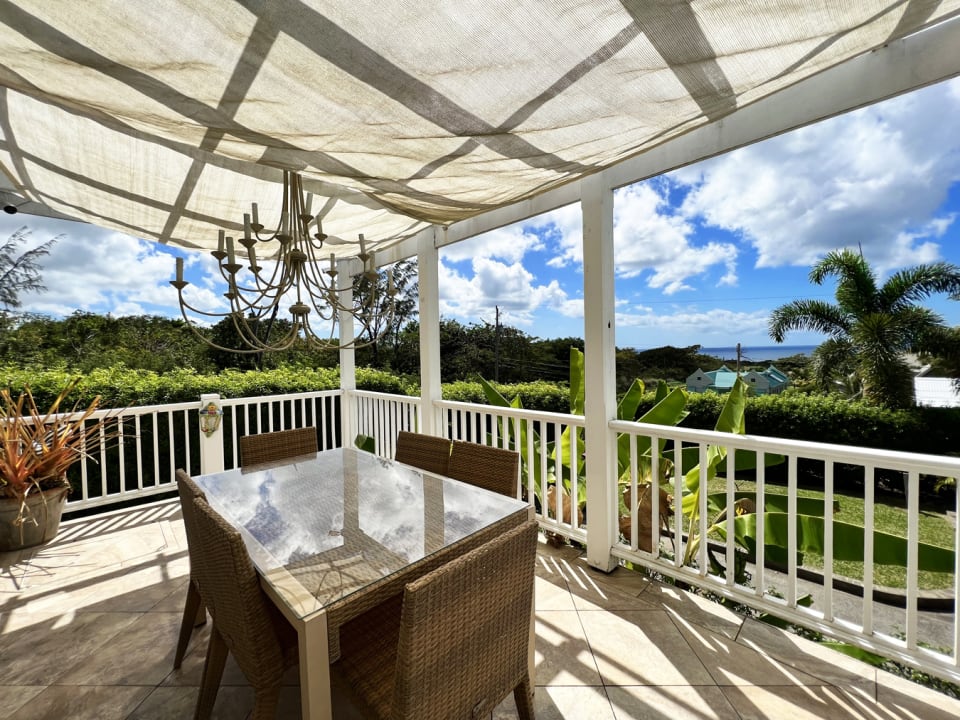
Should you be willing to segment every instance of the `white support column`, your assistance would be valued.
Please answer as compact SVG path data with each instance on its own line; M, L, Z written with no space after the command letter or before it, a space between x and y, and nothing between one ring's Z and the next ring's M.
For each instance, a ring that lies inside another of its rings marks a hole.
M417 250L419 297L419 318L421 397L421 432L432 435L441 434L444 429L438 426L438 414L433 403L442 398L441 380L439 288L439 259L437 234L445 234L446 229L434 226L434 234L423 233L420 238Z
M341 434L343 447L352 447L357 431L356 398L352 391L356 390L356 375L355 352L353 348L343 348L339 353L341 390L345 391L341 397ZM340 304L346 307L353 307L353 278L349 271L352 260L337 262L338 273L337 278ZM339 338L341 342L353 340L355 331L353 314L344 311L339 313L338 321L339 327Z
M615 436L608 428L609 421L616 418L615 325L613 239L613 192L607 183L604 173L596 173L581 181L581 208L583 220L584 319L585 345L585 427L587 519L587 561L593 567L609 573L617 564L610 552L617 528L616 511L617 466L615 455Z

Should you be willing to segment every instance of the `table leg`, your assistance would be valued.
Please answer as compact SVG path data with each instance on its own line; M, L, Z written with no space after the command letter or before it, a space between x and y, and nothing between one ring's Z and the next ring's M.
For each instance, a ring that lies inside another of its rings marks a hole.
M305 720L332 720L332 701L328 643L327 620L325 613L321 613L298 625L300 678L301 688L301 717Z

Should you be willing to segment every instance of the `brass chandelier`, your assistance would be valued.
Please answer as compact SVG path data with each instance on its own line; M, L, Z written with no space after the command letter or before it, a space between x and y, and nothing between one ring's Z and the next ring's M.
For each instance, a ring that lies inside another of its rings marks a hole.
M182 290L190 284L183 279L183 258L176 258L176 279L169 282L178 290L179 303L184 320L208 345L224 351L245 354L288 350L301 338L313 346L326 349L362 347L375 341L392 319L396 292L393 273L388 274L386 290L382 290L373 252L367 248L363 234L359 234L359 259L363 269L352 277L353 301L343 302L337 280L339 274L335 254L331 252L325 268L321 254L327 235L323 233L320 213L315 217L310 214L311 195L304 196L301 179L297 173L284 170L283 200L280 218L274 230L266 232L259 219L257 202L252 204L251 213L243 216L244 235L236 240L246 251L249 273L241 273L244 266L238 262L234 238L219 230L218 248L210 253L217 260L220 273L228 288L225 294L231 308L223 312L204 311L188 303ZM231 318L242 347L224 347L200 332L187 312L211 319ZM361 326L352 338L338 338L335 332L342 312L351 315ZM259 263L257 245L274 242L278 245L269 270ZM290 298L296 299L289 307L289 325L276 323L282 306ZM329 333L318 333L316 327L323 322L329 326ZM322 322L312 321L311 314Z

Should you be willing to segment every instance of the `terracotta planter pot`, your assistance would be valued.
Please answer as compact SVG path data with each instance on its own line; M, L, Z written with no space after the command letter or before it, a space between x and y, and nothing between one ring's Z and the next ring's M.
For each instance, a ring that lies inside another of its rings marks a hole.
M0 498L0 552L9 552L38 545L52 540L57 534L69 487L60 487L29 495L26 503L29 510L27 517L36 520L36 525L28 519L20 525L13 524L20 512L20 501L15 498Z

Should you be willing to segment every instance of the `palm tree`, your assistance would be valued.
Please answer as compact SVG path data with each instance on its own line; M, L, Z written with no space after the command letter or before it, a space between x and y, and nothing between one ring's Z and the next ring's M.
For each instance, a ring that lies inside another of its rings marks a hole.
M941 354L952 350L958 344L956 332L944 325L941 316L915 303L933 294L947 293L955 300L960 294L960 268L944 262L920 265L897 272L879 287L876 275L861 254L845 249L830 252L813 267L809 275L811 282L820 285L829 277L837 277L836 304L817 300L795 300L774 310L769 321L769 333L776 342L781 343L789 330L810 330L826 334L830 337L813 352L811 364L815 380L825 389L846 388L848 392L870 402L891 407L907 407L914 403L912 373L905 359L907 352Z

